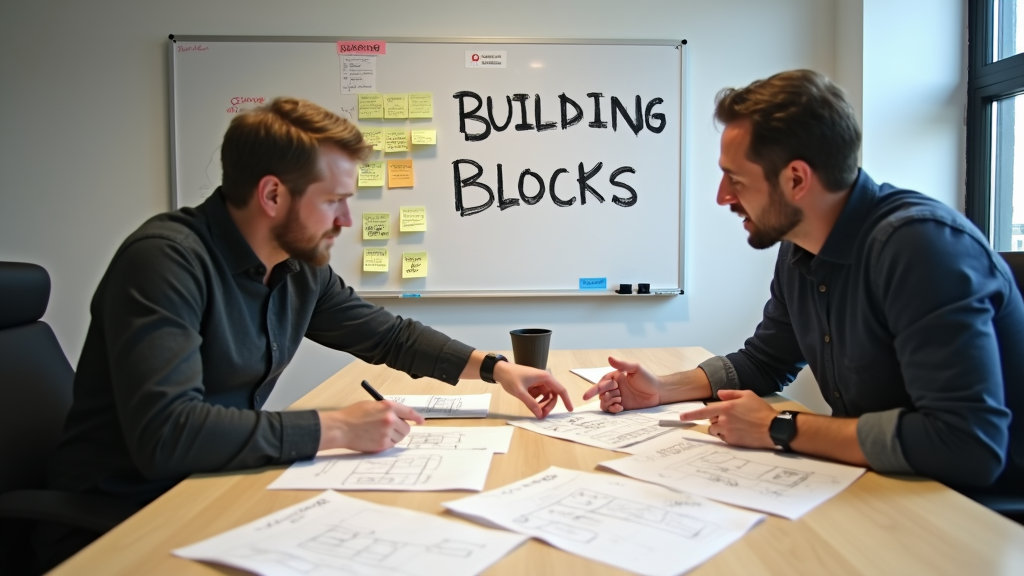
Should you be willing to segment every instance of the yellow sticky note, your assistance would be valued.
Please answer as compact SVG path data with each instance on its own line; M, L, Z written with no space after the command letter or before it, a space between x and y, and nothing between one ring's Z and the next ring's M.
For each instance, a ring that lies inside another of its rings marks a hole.
M359 165L358 187L383 187L385 183L385 171L384 162L373 162Z
M388 187L393 188L414 187L413 159L404 159L402 160L387 160L388 178Z
M424 206L402 206L400 214L400 232L426 232L426 211Z
M410 93L408 96L408 118L432 118L433 114L433 108L432 93Z
M384 102L384 118L409 118L409 103L408 94L402 94L385 94L383 98Z
M412 130L411 135L412 145L436 145L436 130Z
M375 93L366 93L362 94L358 94L358 119L378 119L384 117L384 99L381 94Z
M427 277L428 261L428 257L427 252L410 252L402 254L402 278L408 278Z
M408 151L408 132L404 129L384 129L384 153Z
M369 144L373 146L373 150L382 150L384 138L384 130L379 128L367 129L362 130L363 138Z
M389 268L389 264L388 249L384 248L365 248L363 252L363 272L388 272Z
M363 213L363 240L369 240L390 239L390 213Z

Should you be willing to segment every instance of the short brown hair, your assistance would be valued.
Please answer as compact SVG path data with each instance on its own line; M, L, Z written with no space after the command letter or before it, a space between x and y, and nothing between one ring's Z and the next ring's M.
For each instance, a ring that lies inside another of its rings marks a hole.
M322 177L318 169L319 146L324 143L333 144L357 161L365 160L373 148L365 142L361 133L353 123L310 101L281 96L266 105L238 115L232 120L224 138L221 150L221 159L223 170L222 191L229 204L241 208L248 204L259 181L268 174L278 177L293 195L301 196L310 185Z
M747 159L761 166L767 180L777 179L782 170L793 160L803 160L813 169L826 189L837 192L850 189L858 174L858 154L861 144L861 131L854 112L842 89L822 74L809 70L795 70L780 73L740 89L728 88L721 90L716 97L715 117L722 125L747 118L752 124L751 141L746 155Z

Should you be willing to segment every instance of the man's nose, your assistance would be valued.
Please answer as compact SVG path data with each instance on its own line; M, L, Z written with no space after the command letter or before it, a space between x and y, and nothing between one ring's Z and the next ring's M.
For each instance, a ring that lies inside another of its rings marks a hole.
M716 200L719 205L724 206L736 203L737 201L736 197L731 190L726 179L724 177L720 183Z

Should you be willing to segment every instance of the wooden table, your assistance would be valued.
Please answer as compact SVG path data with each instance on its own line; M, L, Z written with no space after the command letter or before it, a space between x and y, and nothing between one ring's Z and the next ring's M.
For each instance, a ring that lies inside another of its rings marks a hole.
M864 574L947 574L951 575L1024 574L1024 529L938 483L918 478L884 476L868 472L847 490L795 521L770 516L743 538L692 572L696 575L729 574ZM266 491L266 487L285 467L274 467L239 473L196 475L183 482L53 571L55 575L105 574L145 575L245 574L235 569L174 558L169 551L215 535L314 496L315 491ZM527 409L496 386L473 380L461 382L456 389L432 379L413 380L405 374L355 361L294 404L295 409L338 407L367 398L357 382L367 378L383 393L494 393L488 420L429 420L428 425L501 425L508 416L528 416ZM494 455L486 485L488 490L522 479L553 465L595 472L596 463L625 455L564 441L516 429L508 455ZM609 354L640 361L658 374L692 368L711 354L701 348L659 349L552 351L549 362L552 371L578 401L588 384L568 369L601 366ZM484 572L489 575L596 575L625 573L617 569L578 557L532 539ZM348 492L350 496L462 520L444 512L440 503L466 496L467 492ZM801 407L779 396L772 400L778 409Z

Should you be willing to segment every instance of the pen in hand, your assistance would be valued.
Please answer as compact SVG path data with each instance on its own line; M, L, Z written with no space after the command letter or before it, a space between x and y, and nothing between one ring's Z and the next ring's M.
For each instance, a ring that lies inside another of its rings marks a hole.
M363 380L361 384L362 388L368 392L372 396L374 400L379 401L383 401L385 398L368 383L370 382Z

